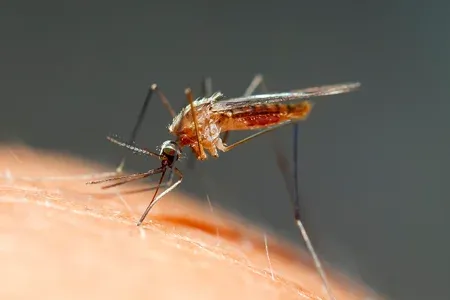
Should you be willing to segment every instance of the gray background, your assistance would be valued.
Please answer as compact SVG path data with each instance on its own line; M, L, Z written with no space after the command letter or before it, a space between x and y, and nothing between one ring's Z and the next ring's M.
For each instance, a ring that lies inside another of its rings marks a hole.
M310 119L301 125L299 148L303 214L317 249L323 258L393 299L450 299L450 265L448 257L450 250L447 215L449 190L444 185L444 165L448 166L448 131L450 50L448 8L446 2L390 1L361 1L311 1L241 2L185 1L158 3L147 1L117 5L109 1L90 1L89 6L77 1L26 1L2 2L0 24L1 43L0 136L2 140L21 141L37 147L66 151L102 162L114 164L122 151L104 139L107 134L128 135L149 84L157 81L177 110L185 104L183 89L191 85L198 94L201 77L209 75L214 78L214 87L229 96L240 96L256 72L264 73L269 89L277 91L354 80L364 83L360 92L318 100ZM208 178L202 181L182 163L186 178L180 189L204 197L209 192L212 201L302 244L293 222L287 193L274 159L269 135L196 166ZM153 101L138 143L151 149L170 137L165 129L171 118L158 101ZM291 153L291 128L285 128L272 135ZM132 158L130 165L135 171L157 166L159 162Z

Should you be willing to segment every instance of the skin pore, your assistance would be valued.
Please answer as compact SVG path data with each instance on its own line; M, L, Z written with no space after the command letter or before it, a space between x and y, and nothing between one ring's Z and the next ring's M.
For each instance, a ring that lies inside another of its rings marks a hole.
M65 155L49 152L42 152L24 147L3 145L0 149L0 257L2 287L0 291L0 299L23 299L31 297L41 299L269 299L326 299L320 279L307 254L237 219L216 209L212 213L210 208L176 192L171 193L153 209L141 227L134 225L149 202L149 193L135 192L149 187L148 181L103 191L99 186L85 186L86 179L37 180L46 177L68 177L80 174L91 174L112 170ZM337 299L377 299L370 291L337 275L333 276L328 269L330 283Z

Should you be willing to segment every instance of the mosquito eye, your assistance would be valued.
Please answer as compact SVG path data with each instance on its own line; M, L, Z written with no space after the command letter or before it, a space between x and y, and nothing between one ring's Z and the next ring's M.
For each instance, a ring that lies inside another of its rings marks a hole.
M172 156L176 156L176 151L174 149L170 148L166 148L163 150L166 155Z

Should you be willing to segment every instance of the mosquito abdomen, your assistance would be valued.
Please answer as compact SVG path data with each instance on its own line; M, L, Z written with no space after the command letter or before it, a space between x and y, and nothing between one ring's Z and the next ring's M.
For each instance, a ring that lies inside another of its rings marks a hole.
M294 104L260 104L243 108L236 109L228 111L222 115L221 125L222 131L237 130L246 130L267 128L289 120L296 120L305 119L309 114L312 108L312 103L308 101L304 101Z

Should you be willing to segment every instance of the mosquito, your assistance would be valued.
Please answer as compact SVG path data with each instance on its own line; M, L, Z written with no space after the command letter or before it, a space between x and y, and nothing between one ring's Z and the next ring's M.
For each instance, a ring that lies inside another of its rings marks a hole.
M158 158L161 163L160 167L149 170L145 172L128 175L115 176L87 182L87 184L97 184L112 181L118 182L101 187L105 189L121 185L157 174L161 174L152 199L136 225L140 226L152 208L167 194L179 185L183 178L183 174L174 164L181 158L183 147L190 147L197 160L207 160L207 151L214 159L219 156L218 150L226 152L261 135L290 124L307 119L313 107L313 103L308 99L314 97L347 93L357 89L361 84L357 82L321 86L281 93L251 95L258 85L262 84L262 75L257 75L251 83L244 96L228 99L220 92L194 100L192 92L190 88L185 89L185 95L189 104L176 114L169 101L156 84L151 84L128 143L120 141L111 137L106 137L109 141L137 153ZM143 120L149 103L154 93L158 95L162 103L166 108L173 119L168 128L169 132L175 136L177 140L168 140L162 143L158 153L133 145ZM238 130L259 130L258 132L230 145L225 144L219 134ZM122 173L125 163L125 155L116 169L116 173ZM163 184L163 180L168 170L171 174L168 181ZM293 104L286 102L296 100L302 100L301 102ZM173 174L177 175L178 179L173 183ZM158 195L160 187L167 188Z
M281 93L268 93L251 96L260 85L267 92L262 75L256 75L242 97L226 99L221 92L212 93L212 84L209 78L203 81L202 90L203 97L193 100L193 95L191 89L186 89L185 94L189 104L176 114L170 103L163 93L156 84L151 85L139 114L128 143L122 142L111 137L107 137L111 142L140 154L156 157L161 161L160 167L143 172L129 175L117 176L87 182L87 184L97 184L112 181L118 182L102 187L105 189L121 185L157 174L161 175L152 198L137 224L141 225L154 205L182 182L183 174L174 164L181 158L183 147L190 147L197 160L207 160L207 152L216 159L219 155L218 150L226 152L261 135L290 124L294 124L294 175L290 174L289 168L290 163L280 150L276 148L277 163L289 191L291 200L294 210L294 218L309 251L312 257L329 299L335 299L330 287L324 270L308 236L300 216L300 203L298 187L298 159L297 155L298 121L306 120L314 105L309 99L315 97L347 93L356 90L361 84L357 82L321 86ZM163 142L158 153L141 148L133 145L142 122L153 93L157 94L173 119L168 128L170 133L177 137L176 141L170 140ZM260 131L230 145L226 144L230 132L240 130L259 130ZM125 155L116 169L116 174L122 172L125 164ZM169 170L169 179L163 184L163 179ZM178 180L173 184L173 174L178 175ZM301 99L301 102L293 104L287 102ZM159 188L167 188L162 193L158 195Z

